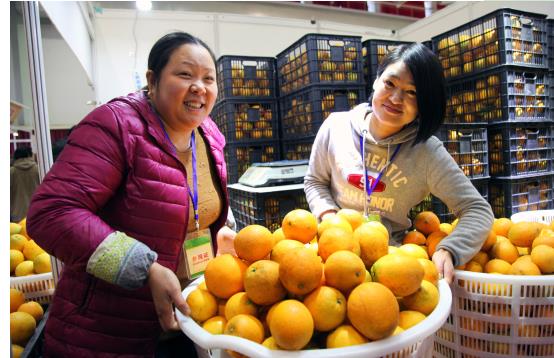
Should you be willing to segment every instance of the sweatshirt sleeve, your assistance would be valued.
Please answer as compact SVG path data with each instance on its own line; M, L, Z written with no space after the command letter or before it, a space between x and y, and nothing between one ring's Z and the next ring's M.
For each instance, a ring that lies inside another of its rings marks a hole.
M122 128L116 114L110 106L104 105L91 112L73 131L63 151L36 191L32 199L27 220L28 232L40 246L66 264L85 271L92 255L97 251L96 259L102 252L104 257L109 257L99 246L104 243L104 248L117 246L120 255L124 256L133 249L133 257L141 262L139 266L152 261L153 253L140 246L132 249L136 240L130 238L125 240L119 235L110 235L115 232L98 214L110 199L114 196L122 182L128 169L125 142L127 138L126 130ZM93 261L113 264L108 270L111 274L117 272L124 275L128 270L119 271L122 261L105 259ZM119 281L109 279L98 269L90 272L114 284ZM120 257L111 253L111 257Z
M481 195L462 171L440 141L435 138L436 143L430 151L435 154L433 159L428 160L427 177L431 193L443 201L459 220L457 225L453 232L441 241L437 246L437 250L441 248L450 252L455 266L466 264L480 249L492 227L493 215L490 205Z
M339 206L335 202L330 191L331 175L331 170L329 150L330 132L331 116L324 121L317 134L311 150L308 169L304 179L304 190L311 211L318 219L323 212L329 210L340 210Z

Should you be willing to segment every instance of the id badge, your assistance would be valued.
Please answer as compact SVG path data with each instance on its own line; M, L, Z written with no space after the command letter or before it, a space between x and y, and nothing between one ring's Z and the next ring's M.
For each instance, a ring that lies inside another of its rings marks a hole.
M187 234L186 238L183 244L184 261L185 261L187 279L191 280L203 274L208 263L214 256L210 231L207 227L206 229L195 231Z

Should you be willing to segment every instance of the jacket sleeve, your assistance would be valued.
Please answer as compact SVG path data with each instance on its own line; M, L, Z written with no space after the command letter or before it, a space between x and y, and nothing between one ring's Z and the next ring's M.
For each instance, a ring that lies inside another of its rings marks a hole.
M107 104L91 112L73 131L63 151L33 195L27 219L28 231L31 237L48 252L67 264L78 266L84 270L90 257L102 241L115 231L96 214L114 194L122 181L126 168L126 158L121 127L113 110Z
M454 265L458 266L467 262L478 252L491 229L493 221L493 215L490 205L481 195L462 171L440 141L435 139L436 144L432 151L435 155L433 159L428 160L427 177L431 193L443 201L459 220L457 225L453 232L441 241L437 246L437 250L443 248L452 254Z
M314 142L312 148L307 172L304 178L304 190L311 211L318 219L323 212L329 210L340 210L339 206L335 202L330 191L331 177L331 168L329 151L330 131L330 125L332 121L329 118L324 121L317 134Z

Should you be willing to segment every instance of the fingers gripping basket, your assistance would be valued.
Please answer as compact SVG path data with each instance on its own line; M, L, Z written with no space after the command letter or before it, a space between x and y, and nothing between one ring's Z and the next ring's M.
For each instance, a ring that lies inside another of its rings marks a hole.
M456 271L452 294L453 298L452 313L444 325L435 335L433 357L439 358L480 357L518 357L523 356L554 357L554 276L523 276L488 274L463 271Z
M449 286L444 280L440 280L439 285L440 302L428 317L414 328L394 336L381 340L365 344L341 348L327 349L319 349L296 351L270 350L260 344L241 338L228 335L213 335L206 331L191 318L183 315L177 310L175 311L182 331L192 340L196 343L199 356L206 357L229 357L223 349L229 349L251 357L278 358L328 358L345 357L352 358L385 357L389 358L412 357L426 358L431 356L434 332L442 326L450 311L452 298ZM185 298L204 280L201 276L182 291Z

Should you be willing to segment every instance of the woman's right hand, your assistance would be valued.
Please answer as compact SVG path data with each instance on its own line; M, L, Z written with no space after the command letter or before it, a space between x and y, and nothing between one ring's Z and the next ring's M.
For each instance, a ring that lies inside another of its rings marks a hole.
M174 305L179 311L185 315L190 315L190 309L182 295L179 280L173 271L163 266L156 262L150 266L148 279L156 311L160 325L164 331L173 330L179 330L178 323L173 310Z
M336 215L336 210L328 210L324 212L320 215L321 222L328 218L330 218Z

